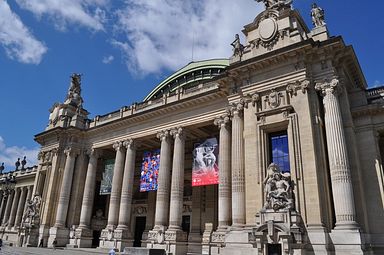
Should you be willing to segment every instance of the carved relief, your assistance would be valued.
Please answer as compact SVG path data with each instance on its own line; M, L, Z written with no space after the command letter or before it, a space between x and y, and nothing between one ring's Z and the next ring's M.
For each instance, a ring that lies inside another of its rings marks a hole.
M266 97L266 100L270 107L273 108L277 108L281 103L281 97L283 96L281 92L278 92L273 89L272 89L270 94Z

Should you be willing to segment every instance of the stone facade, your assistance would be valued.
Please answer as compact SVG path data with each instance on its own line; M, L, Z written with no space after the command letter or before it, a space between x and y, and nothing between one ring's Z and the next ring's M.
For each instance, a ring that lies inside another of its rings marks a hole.
M122 251L126 247L139 246L156 249L163 249L174 254L384 254L384 192L382 158L384 154L384 88L367 89L367 85L352 47L345 44L341 37L329 37L323 9L314 4L312 10L314 28L310 31L298 12L292 9L291 1L281 0L277 1L257 0L265 3L266 10L258 15L253 22L243 27L246 40L242 45L239 35L235 37L233 55L229 60L213 60L191 63L161 83L143 101L91 120L82 105L81 76L74 74L64 103L54 103L46 130L34 137L41 145L39 165L33 172L35 193L41 194L38 230L30 234L45 247L51 247L54 241L58 246L115 248ZM219 145L219 185L191 187L194 144L215 136ZM18 227L24 199L29 196L27 190L17 186L2 202L0 211L4 229ZM160 161L157 191L139 192L141 161L144 151L160 150ZM286 134L288 151L285 155L289 170L282 171L274 164L271 140L274 134ZM108 195L100 194L106 160L114 160L111 190Z

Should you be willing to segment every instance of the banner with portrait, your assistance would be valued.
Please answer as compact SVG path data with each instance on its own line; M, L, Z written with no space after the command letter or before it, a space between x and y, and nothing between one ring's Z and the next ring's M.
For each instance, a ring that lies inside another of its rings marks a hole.
M160 149L156 149L158 150L150 151L146 151L143 153L143 157L141 169L140 184L140 192L153 191L157 190L158 185L157 181L158 177L160 162Z
M115 161L114 159L104 160L104 170L102 175L103 175L101 182L100 189L100 195L106 195L111 193L112 188L112 184L114 165Z
M199 144L195 144L193 152L192 180L192 186L201 186L217 184L219 183L218 152L218 142L216 138L210 138Z

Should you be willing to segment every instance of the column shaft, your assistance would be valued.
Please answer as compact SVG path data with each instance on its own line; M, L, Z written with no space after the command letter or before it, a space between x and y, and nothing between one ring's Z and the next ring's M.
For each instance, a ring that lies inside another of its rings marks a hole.
M113 146L116 151L116 155L113 175L111 195L110 196L110 201L108 217L108 228L113 229L117 226L120 203L121 190L122 184L123 174L125 155L125 149L122 142L116 142Z
M9 219L8 228L10 228L14 226L15 222L16 215L17 209L17 207L19 203L20 194L21 192L21 188L16 188L15 190L15 194L12 205Z
M239 103L232 110L232 150L231 152L232 158L231 162L232 166L232 214L233 226L243 226L245 223L245 179L244 156L243 125L244 127L242 115L243 105Z
M315 87L322 89L324 96L323 100L325 113L325 125L328 151L329 163L334 203L336 218L336 229L352 229L357 228L354 200L351 176L344 131L343 127L341 111L336 93L337 92L338 80L334 79L329 83L319 84Z
M184 191L184 175L185 141L185 136L183 128L177 128L170 131L174 137L174 151L172 171L171 197L170 200L170 215L169 228L177 230L177 229L181 229L182 219L182 214Z
M133 194L133 187L136 153L136 149L135 142L131 139L124 142L124 147L125 145L127 149L124 171L124 176L122 185L121 200L120 205L119 220L118 229L129 229L129 225L131 217L132 200Z
M95 150L91 150L89 154L89 160L85 184L83 197L80 218L80 223L79 228L90 228L94 198L95 193L96 179L97 166L98 154Z
M17 209L16 217L15 222L15 226L18 227L19 227L21 222L24 210L25 202L26 202L27 192L27 188L25 187L23 187L21 191L21 194Z
M3 212L6 202L6 196L4 191L1 192L0 207L0 218L1 220L3 216Z
M60 192L58 206L56 216L55 227L59 228L60 227L65 227L66 219L68 211L69 202L72 185L72 183L74 168L76 157L77 152L74 151L74 149L66 149L65 152L67 154L64 171L63 174L63 180L62 180Z
M9 218L11 210L11 208L15 192L15 190L10 190L8 195L5 211L2 223L2 225L6 225L4 224L8 223Z
M160 162L158 180L158 186L156 204L155 221L155 225L154 229L158 229L163 226L167 226L168 222L167 217L168 219L169 207L169 199L170 173L170 169L171 165L170 162L171 146L169 138L169 131L164 131L157 134L161 141Z
M228 126L229 120L229 116L223 116L220 118L215 120L215 124L219 127L220 131L219 144L219 169L220 173L219 178L218 194L219 198L218 203L218 207L219 211L218 216L218 229L226 229L231 223L231 215L232 211L231 204L232 203L231 198L231 133Z

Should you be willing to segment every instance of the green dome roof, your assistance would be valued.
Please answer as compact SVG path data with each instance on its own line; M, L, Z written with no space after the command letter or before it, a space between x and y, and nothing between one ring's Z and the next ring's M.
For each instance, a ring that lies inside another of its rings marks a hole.
M218 75L229 65L229 59L213 59L211 60L203 60L205 61L192 62L182 68L167 78L158 85L145 97L144 101L148 101L162 96L165 93L174 91L182 87L191 87L199 83L204 80L209 80Z

